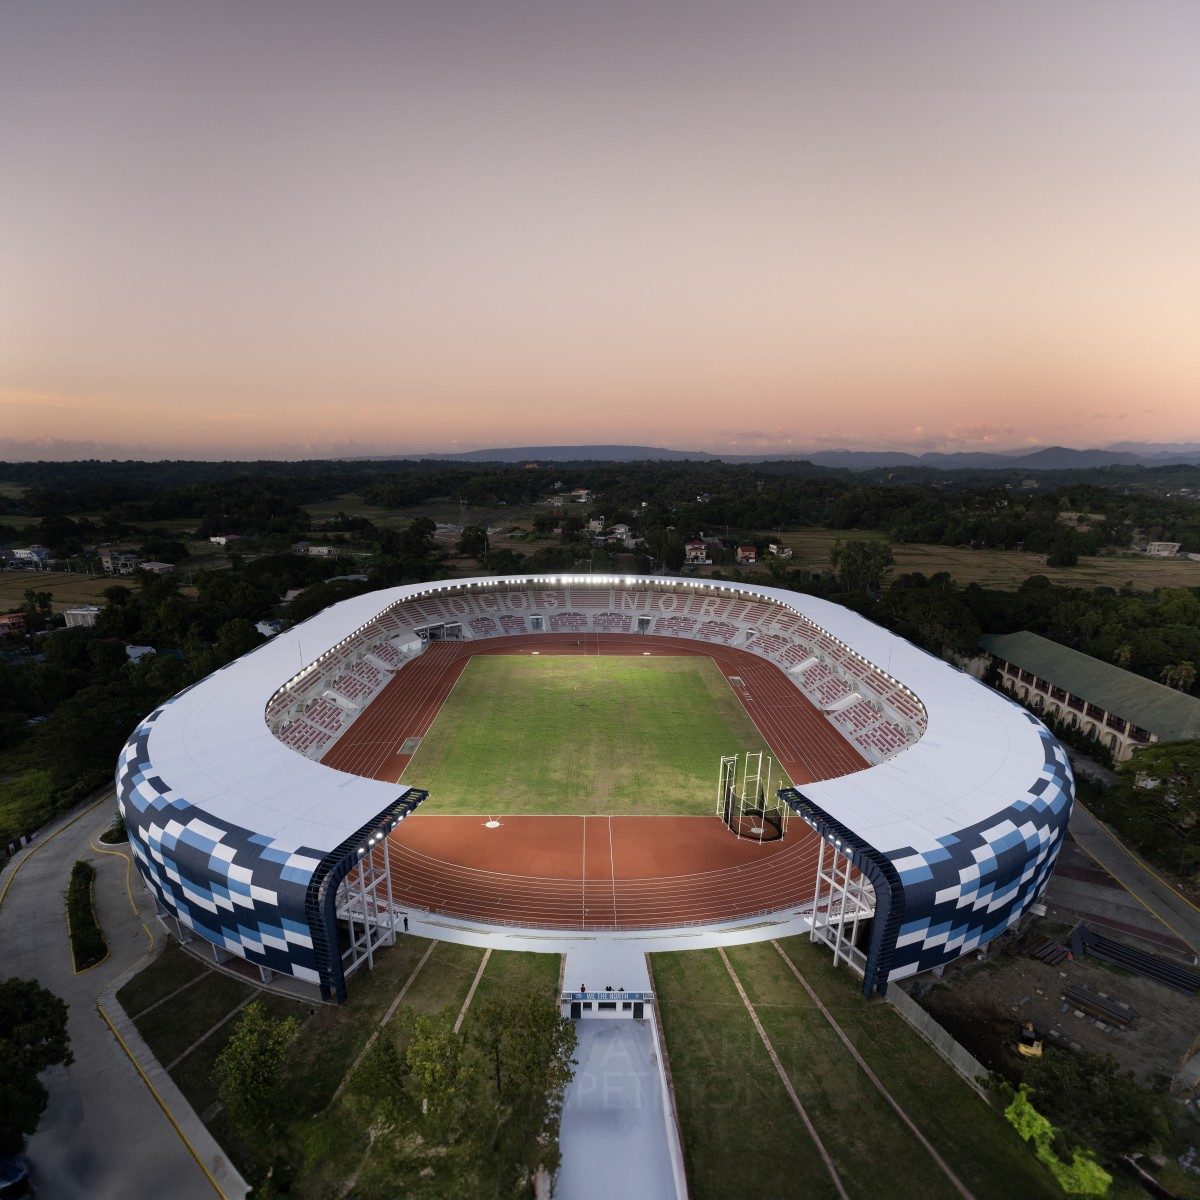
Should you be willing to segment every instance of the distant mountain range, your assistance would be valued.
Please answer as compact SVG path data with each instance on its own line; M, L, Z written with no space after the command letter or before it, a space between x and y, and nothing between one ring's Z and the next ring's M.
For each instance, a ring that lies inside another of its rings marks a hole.
M370 456L375 459L414 458L449 461L502 463L591 461L620 462L645 461L720 461L738 463L777 461L805 461L816 465L855 471L891 467L926 467L939 470L968 469L1068 470L1111 466L1160 466L1180 464L1200 465L1200 443L1170 443L1162 444L1125 442L1103 449L1077 449L1054 447L1010 454L977 452L911 454L899 451L828 450L779 454L719 454L657 447L606 445L516 447L487 449L459 453L394 456Z

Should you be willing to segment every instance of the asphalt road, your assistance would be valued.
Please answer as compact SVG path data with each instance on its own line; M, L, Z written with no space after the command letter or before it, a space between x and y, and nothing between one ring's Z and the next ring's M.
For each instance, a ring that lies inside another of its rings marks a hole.
M1070 821L1070 831L1077 844L1089 854L1097 864L1107 871L1150 913L1179 939L1190 947L1193 955L1200 959L1200 909L1177 891L1076 800Z
M115 993L130 974L150 960L165 937L125 847L101 847L97 838L111 823L116 801L112 793L51 825L0 873L0 974L35 979L69 1004L68 1025L75 1062L69 1067L53 1067L41 1076L51 1095L48 1107L26 1151L32 1161L35 1191L42 1200L156 1200L204 1200L244 1198L246 1185L141 1040L115 1000ZM111 950L108 960L78 975L73 972L63 898L74 861L90 861L97 871L94 889L95 909Z

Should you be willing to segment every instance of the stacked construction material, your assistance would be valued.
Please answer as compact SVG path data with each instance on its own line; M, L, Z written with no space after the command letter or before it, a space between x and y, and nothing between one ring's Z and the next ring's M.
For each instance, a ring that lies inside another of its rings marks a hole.
M1124 1029L1138 1016L1135 1010L1105 993L1099 992L1080 984L1070 984L1063 990L1062 999L1073 1008L1096 1018L1105 1024Z
M1052 939L1043 943L1039 948L1032 952L1032 957L1045 962L1053 967L1059 964L1070 956L1070 951L1068 947L1063 945L1056 939Z
M1135 949L1096 932L1085 925L1081 925L1072 934L1072 950L1077 956L1085 952L1112 964L1187 994L1196 994L1200 989L1200 976L1165 958Z

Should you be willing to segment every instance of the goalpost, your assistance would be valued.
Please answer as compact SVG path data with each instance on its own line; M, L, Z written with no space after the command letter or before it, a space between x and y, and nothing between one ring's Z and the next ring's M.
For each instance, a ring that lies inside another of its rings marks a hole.
M776 765L770 755L760 750L742 755L722 756L720 761L716 813L740 840L744 837L762 842L781 839L786 832L790 811L770 788Z

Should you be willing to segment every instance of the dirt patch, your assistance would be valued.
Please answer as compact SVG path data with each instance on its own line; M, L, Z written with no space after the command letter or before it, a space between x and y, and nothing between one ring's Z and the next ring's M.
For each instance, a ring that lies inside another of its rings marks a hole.
M1030 956L1051 937L1067 942L1070 928L1044 920L1035 923L1025 935L980 959L972 958L947 971L942 980L919 989L918 1001L948 1032L985 1065L1017 1081L1023 1074L1023 1061L1013 1048L1023 1024L1030 1020L1044 1041L1099 1054L1111 1054L1123 1068L1145 1082L1173 1076L1190 1054L1200 1025L1200 1000L1087 957L1067 959L1054 967ZM1089 1018L1075 1016L1075 1010L1060 998L1071 983L1084 985L1129 1005L1139 1014L1127 1030L1108 1029Z

